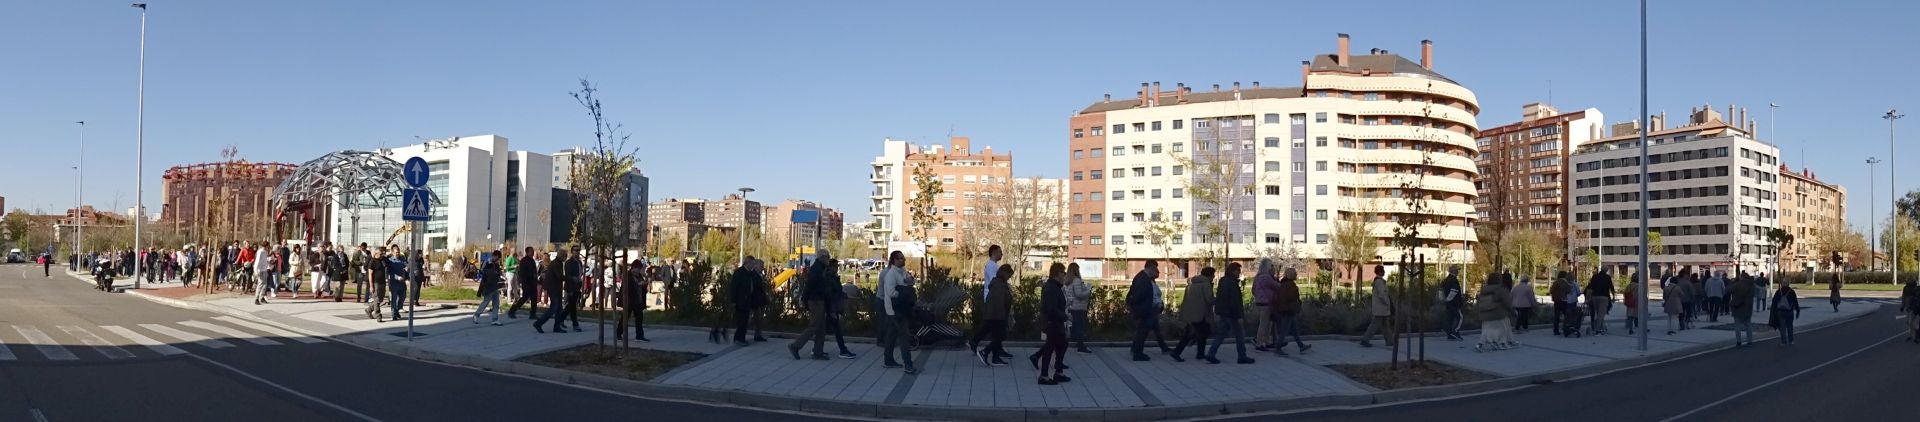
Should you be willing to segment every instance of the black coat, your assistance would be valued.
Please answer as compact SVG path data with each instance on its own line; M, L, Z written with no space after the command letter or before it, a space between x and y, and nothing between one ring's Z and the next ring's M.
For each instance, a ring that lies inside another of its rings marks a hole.
M481 270L479 293L482 297L500 289L504 284L503 274L498 262L496 261L484 265Z
M1243 295L1240 277L1223 277L1217 281L1216 291L1214 301L1214 314L1224 318L1239 319L1244 317Z
M1134 277L1127 293L1125 301L1130 311L1137 315L1155 314L1159 311L1154 309L1154 289L1158 289L1153 282L1154 278L1143 270Z

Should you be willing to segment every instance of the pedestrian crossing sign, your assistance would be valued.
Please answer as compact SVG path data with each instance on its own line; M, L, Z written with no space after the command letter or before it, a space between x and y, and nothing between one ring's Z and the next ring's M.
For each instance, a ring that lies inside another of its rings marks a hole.
M424 189L410 189L402 189L402 220L407 221L429 221L432 208L428 191Z

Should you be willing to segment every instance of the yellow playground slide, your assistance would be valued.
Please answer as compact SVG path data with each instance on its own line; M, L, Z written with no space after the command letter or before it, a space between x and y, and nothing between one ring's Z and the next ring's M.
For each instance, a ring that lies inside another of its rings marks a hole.
M776 276L773 280L774 288L777 289L783 286L785 282L793 278L799 272L795 269L788 268Z

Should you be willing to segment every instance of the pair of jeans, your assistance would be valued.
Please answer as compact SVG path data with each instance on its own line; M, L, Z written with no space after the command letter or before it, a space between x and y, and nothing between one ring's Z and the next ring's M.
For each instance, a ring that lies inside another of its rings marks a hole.
M407 293L408 287L406 283L395 281L388 283L389 295L389 305L394 319L397 320L401 317L401 308Z
M793 343L789 345L789 350L797 351L805 347L808 341L814 342L812 353L818 355L824 355L825 330L828 323L827 306L823 300L807 300L805 304L809 317L809 324L805 330L798 335Z
M273 295L272 293L275 289L275 282L272 271L262 272L260 279L256 285L255 296L255 300L263 300Z
M1070 328L1069 339L1077 342L1077 346L1082 349L1086 348L1085 344L1088 319L1088 311L1084 310L1069 310L1070 322Z
M500 314L500 297L501 293L497 288L484 294L482 299L473 315L474 321L478 323L481 314L491 312L491 322L498 322Z
M1303 351L1308 347L1301 338L1297 325L1297 314L1281 314L1275 318L1275 326L1276 332L1275 337L1276 343L1274 349L1277 354L1284 346L1287 337L1290 335L1298 346Z
M1004 342L1007 336L1009 321L1005 320L985 320L983 323L984 332L989 343L980 350L984 354L998 361L1000 355L1008 355L1004 347Z
M1794 311L1788 310L1774 310L1774 320L1780 335L1781 344L1790 344L1794 342L1794 329L1793 324L1795 317Z
M1594 333L1603 333L1606 331L1605 320L1610 303L1610 299L1588 301L1587 305L1589 310L1590 328Z
M1553 302L1553 312L1551 315L1551 324L1555 335L1571 334L1562 332L1569 324L1565 321L1568 317L1568 311L1571 306L1567 301L1557 300Z
M1227 335L1231 333L1235 339L1238 358L1243 360L1247 358L1244 319L1220 317L1222 331L1213 337L1212 344L1206 354L1209 358L1217 359L1217 354Z
M1064 321L1049 321L1044 323L1043 332L1045 338L1042 346L1035 354L1038 358L1040 367L1039 371L1041 376L1046 376L1047 371L1050 367L1056 377L1064 373L1064 357L1068 346L1066 329Z
M908 345L909 334L907 329L908 321L904 316L893 316L877 315L876 322L879 328L879 340L883 349L883 356L887 364L903 363L910 368L914 366L912 357ZM746 314L742 313L737 318L739 329L735 337L736 341L744 341ZM895 360L894 353L897 348L899 352L899 361Z
M565 302L564 307L561 311L561 315L556 321L556 328L563 322L570 322L573 328L579 330L578 314L583 305L582 300L582 293L577 290L569 290L564 294Z
M1463 306L1453 304L1449 303L1445 308L1445 316L1447 319L1443 326L1446 334L1449 338L1462 338L1460 331L1464 321Z
M1189 344L1196 348L1195 359L1203 359L1206 355L1206 346L1207 340L1211 333L1211 325L1203 320L1202 321L1190 323L1172 352L1174 356L1180 356L1186 348Z
M554 330L559 331L563 325L564 317L563 311L565 307L562 296L551 291L547 296L548 304L548 308L546 312L541 314L534 322L534 327L537 329L544 326L546 321L550 320L554 320ZM396 302L402 301L403 299L395 299ZM399 298L404 296L395 296Z
M370 317L377 319L375 320L383 319L382 314L382 307L387 298L387 289L381 288L381 286L374 285L370 286L371 290L370 295L363 295L367 296L365 313Z
M1751 315L1737 315L1732 315L1734 322L1733 330L1736 338L1736 344L1750 344L1753 340L1753 333L1751 327Z
M317 271L311 273L311 277L314 281L312 289L315 297L317 298L323 293L332 294L333 292L331 277L327 273Z
M530 305L529 316L535 316L539 314L539 292L537 287L524 287L518 290L518 297L509 308L507 312L509 318L513 318L523 305Z
M1162 351L1170 351L1159 326L1159 316L1157 312L1135 312L1134 316L1136 328L1130 349L1133 357L1140 357L1147 356L1144 352L1145 342L1150 332L1153 335Z
M1517 307L1513 309L1516 311L1516 317L1513 321L1513 327L1519 331L1524 331L1530 329L1530 320L1532 316L1533 307Z
M633 339L646 339L644 328L644 318L646 310L645 306L636 304L627 304L627 308L630 312L632 316L632 322L634 330L634 335ZM644 303L644 300L638 302Z

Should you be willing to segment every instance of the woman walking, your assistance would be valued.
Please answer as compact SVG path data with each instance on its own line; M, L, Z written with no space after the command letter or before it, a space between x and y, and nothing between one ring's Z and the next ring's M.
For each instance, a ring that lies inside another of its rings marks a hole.
M1065 265L1056 262L1050 266L1048 279L1043 283L1040 301L1043 325L1043 346L1030 359L1035 369L1039 374L1038 383L1042 385L1053 385L1071 380L1063 373L1067 366L1063 363L1067 345L1065 326L1068 320L1068 316L1064 286L1068 281ZM1048 376L1046 372L1050 367L1053 371L1053 376Z
M999 357L1007 353L1004 348L1013 292L1007 281L1014 274L1011 265L1001 264L987 288L987 295L982 312L983 316L984 335L989 339L989 343L978 352L978 356L982 363L988 366L1003 366L1007 364Z
M1178 309L1178 317L1182 323L1186 324L1186 329L1179 342L1174 348L1173 355L1179 357L1190 344L1196 349L1195 360L1207 360L1206 341L1211 333L1210 321L1213 314L1213 279L1216 269L1209 266L1203 268L1198 276L1191 279Z
M1497 276L1492 276L1483 285L1476 299L1476 309L1481 319L1482 340L1473 348L1478 352L1489 350L1504 350L1512 347L1511 328L1505 321L1508 317L1510 298L1510 291L1503 287Z
M1799 309L1796 290L1792 288L1792 283L1781 282L1772 300L1771 307L1775 327L1780 333L1780 339L1783 345L1790 345L1794 343L1794 333L1793 320L1799 316Z
M1066 276L1068 281L1064 289L1067 311L1071 318L1069 325L1071 339L1077 343L1077 351L1081 353L1093 353L1085 344L1088 321L1088 307L1091 295L1091 286L1082 278L1079 265L1075 263L1067 265Z
M1533 310L1537 302L1529 275L1522 275L1517 283L1513 285L1509 293L1511 306L1516 314L1512 327L1516 333L1524 333L1528 331Z
M1830 278L1829 287L1830 294L1829 301L1835 312L1838 313L1838 308L1842 301L1841 291L1842 281L1838 272L1834 272Z
M1667 335L1676 335L1676 328L1682 328L1681 323L1685 320L1682 316L1686 301L1682 286L1685 282L1684 276L1673 278L1663 286L1662 297L1663 309L1666 315L1668 331Z
M1219 279L1216 293L1213 298L1213 313L1218 316L1218 320L1221 331L1215 335L1211 346L1206 353L1206 361L1210 364L1218 364L1217 353L1227 335L1231 333L1235 338L1239 364L1251 364L1255 361L1247 356L1244 323L1245 314L1241 278L1241 264L1229 262L1223 275Z

